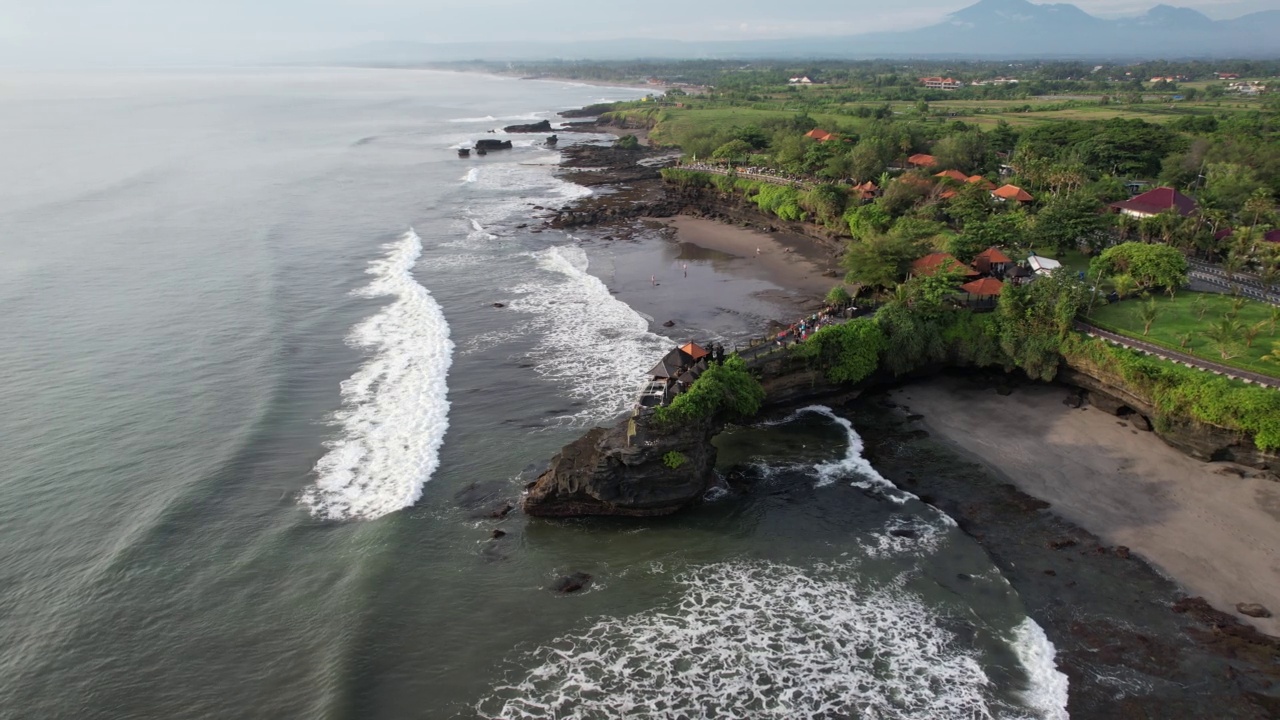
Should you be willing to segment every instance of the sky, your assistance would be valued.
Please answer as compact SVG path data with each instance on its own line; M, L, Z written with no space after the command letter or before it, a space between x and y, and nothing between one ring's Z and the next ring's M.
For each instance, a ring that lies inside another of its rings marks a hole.
M117 65L139 64L284 62L309 59L326 51L382 41L447 42L529 40L561 41L651 37L684 40L720 40L842 35L917 28L935 23L976 0L906 0L889 4L875 0L806 0L802 3L785 3L774 0L646 0L642 2L614 3L579 0L191 0L0 0L0 64ZM1199 0L1185 4L1217 20L1275 8L1277 0ZM1113 17L1142 12L1160 0L1080 0L1074 4L1095 15Z

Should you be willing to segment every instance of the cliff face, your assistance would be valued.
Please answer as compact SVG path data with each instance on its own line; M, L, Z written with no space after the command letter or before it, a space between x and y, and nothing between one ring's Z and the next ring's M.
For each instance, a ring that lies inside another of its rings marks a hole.
M523 503L523 510L530 515L554 517L592 515L653 516L670 514L698 500L705 494L714 475L716 451L710 440L723 429L723 424L712 420L692 424L668 434L657 434L642 422L637 422L637 434L628 441L631 418L625 418L612 428L595 428L561 450L552 460L548 469L530 485Z
M1059 381L1087 390L1091 404L1119 416L1131 412L1146 418L1153 430L1166 443L1188 455L1204 461L1229 461L1260 469L1280 470L1280 455L1260 450L1250 439L1235 431L1186 419L1159 418L1149 398L1127 385L1121 378L1109 376L1095 369L1075 366L1068 362L1058 375Z

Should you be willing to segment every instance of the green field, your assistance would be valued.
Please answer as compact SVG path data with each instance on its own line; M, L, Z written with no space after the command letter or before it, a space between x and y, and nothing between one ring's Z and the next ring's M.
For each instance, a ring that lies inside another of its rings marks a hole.
M1280 322L1274 334L1271 328L1272 305L1249 300L1240 310L1237 318L1246 325L1267 323L1249 348L1242 337L1237 341L1234 358L1223 359L1213 343L1202 334L1207 327L1232 310L1232 296L1211 293L1181 292L1171 301L1166 294L1154 298L1160 310L1147 336L1143 336L1143 322L1139 313L1142 300L1135 299L1095 308L1090 320L1104 329L1192 355L1210 361L1280 378L1280 364L1259 359L1273 350L1273 343L1280 343ZM1202 320L1195 309L1196 298L1202 296L1208 305ZM1186 347L1181 346L1188 333Z

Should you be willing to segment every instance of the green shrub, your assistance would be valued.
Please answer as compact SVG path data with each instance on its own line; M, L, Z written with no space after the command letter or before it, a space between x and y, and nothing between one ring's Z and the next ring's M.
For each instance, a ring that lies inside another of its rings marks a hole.
M887 346L885 334L877 322L870 318L858 318L842 324L827 326L817 331L796 348L797 356L813 359L826 369L826 375L833 382L855 383L867 377L878 368L881 354Z
M671 469L677 469L687 462L687 457L678 451L668 451L662 458L664 465Z
M721 413L731 417L749 417L758 411L764 399L765 393L758 381L751 375L744 361L734 353L721 364L711 366L685 391L677 396L669 405L657 408L654 413L654 419L659 426L670 429L682 424L710 418Z

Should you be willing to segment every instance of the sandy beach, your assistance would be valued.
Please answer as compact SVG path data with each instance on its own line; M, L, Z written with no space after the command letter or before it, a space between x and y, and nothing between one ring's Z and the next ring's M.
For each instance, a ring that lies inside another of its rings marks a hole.
M1164 444L1154 433L1137 431L1124 420L1093 408L1072 409L1062 403L1066 390L1055 386L1023 385L1008 397L943 377L906 386L893 392L893 399L910 412L923 415L926 428L1006 478L1024 492L1051 503L1050 511L1113 544L1126 546L1193 594L1271 635L1280 635L1280 620L1250 618L1234 612L1236 603L1261 603L1273 612L1280 611L1280 483L1258 478L1242 478L1229 472L1230 464L1199 462Z
M785 232L771 233L727 224L703 218L680 216L666 222L675 230L678 241L734 256L750 262L742 264L744 274L761 279L791 290L821 298L839 282L839 278L826 275L832 269L842 274L826 249L813 239L798 234Z

